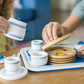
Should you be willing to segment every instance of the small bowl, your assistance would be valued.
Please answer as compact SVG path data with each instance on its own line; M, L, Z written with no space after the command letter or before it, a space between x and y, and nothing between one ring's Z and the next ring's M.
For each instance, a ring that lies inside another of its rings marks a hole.
M40 66L41 64L41 66L47 64L48 60L48 53L43 51L36 51L32 53L31 54L31 64L36 66Z

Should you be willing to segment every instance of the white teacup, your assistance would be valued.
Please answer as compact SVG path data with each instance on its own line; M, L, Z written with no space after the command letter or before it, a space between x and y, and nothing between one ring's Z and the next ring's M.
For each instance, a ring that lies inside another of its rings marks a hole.
M43 41L41 40L33 40L32 39L31 44L32 51L41 51L42 49Z
M80 52L79 48L83 46L84 46L84 44L76 44L78 43L74 44L74 48L78 54L78 52ZM84 54L83 56L78 56L76 57L83 58L84 58Z
M43 51L36 51L32 53L31 56L31 64L37 66L43 65L47 64L48 60L48 53Z
M14 74L19 72L20 70L20 58L16 57L7 57L7 59L6 57L4 61L5 63L5 68L7 73L10 74Z
M3 34L6 36L13 39L21 41L24 39L25 34L26 30L26 26L27 24L21 21L16 20L16 19L11 18L7 21L10 23L10 27L8 29L6 34Z

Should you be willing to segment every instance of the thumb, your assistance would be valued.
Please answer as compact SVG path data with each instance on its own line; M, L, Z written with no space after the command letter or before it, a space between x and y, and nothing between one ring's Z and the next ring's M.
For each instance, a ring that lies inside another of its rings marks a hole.
M82 52L78 52L77 55L80 56L84 55L84 51L80 51Z

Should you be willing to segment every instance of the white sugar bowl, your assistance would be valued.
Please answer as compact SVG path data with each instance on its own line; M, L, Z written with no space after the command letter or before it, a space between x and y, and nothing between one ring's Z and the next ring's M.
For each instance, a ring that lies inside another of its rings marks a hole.
M31 64L37 66L41 66L47 64L48 60L48 53L43 51L36 51L32 53L31 54Z

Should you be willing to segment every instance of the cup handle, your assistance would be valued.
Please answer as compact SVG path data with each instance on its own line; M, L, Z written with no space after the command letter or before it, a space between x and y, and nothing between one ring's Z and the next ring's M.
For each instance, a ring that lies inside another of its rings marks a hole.
M20 55L22 54L18 53L17 57L20 58Z
M26 29L26 33L30 32L29 31L29 29Z

